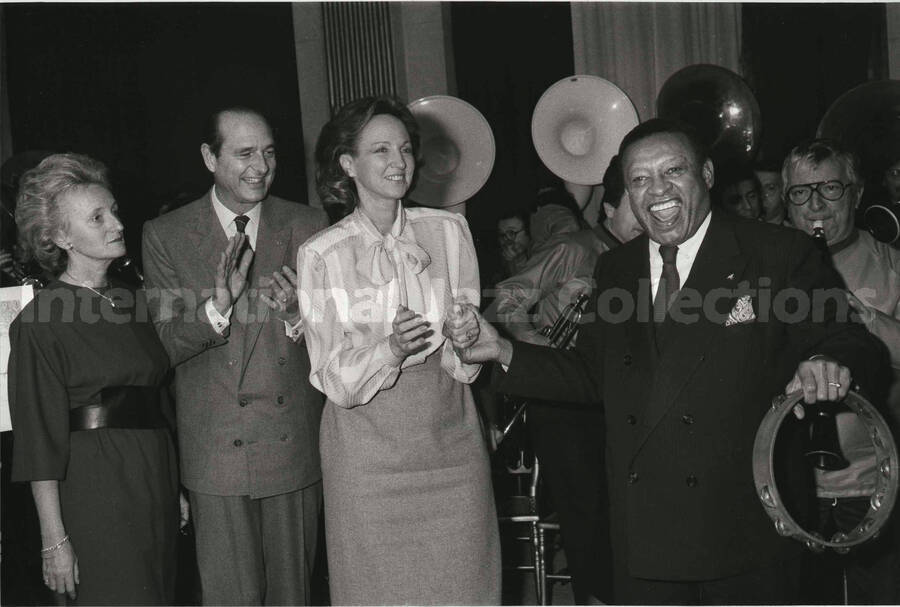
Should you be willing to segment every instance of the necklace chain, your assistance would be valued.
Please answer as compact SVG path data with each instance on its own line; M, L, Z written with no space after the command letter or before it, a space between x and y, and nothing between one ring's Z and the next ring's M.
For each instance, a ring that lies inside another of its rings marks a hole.
M88 289L94 293L107 301L114 309L118 308L116 302L110 297L102 293L93 287L88 284L87 285L87 281L83 281L79 279L72 274L68 270L66 270L62 273L67 275L71 278L77 282L83 287Z

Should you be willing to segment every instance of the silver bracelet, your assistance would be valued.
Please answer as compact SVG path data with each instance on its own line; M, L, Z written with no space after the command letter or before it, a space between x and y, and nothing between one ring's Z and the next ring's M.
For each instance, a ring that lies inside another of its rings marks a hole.
M42 548L41 551L42 558L48 558L44 556L57 550L61 548L65 543L69 541L70 538L68 534L56 544L50 547Z

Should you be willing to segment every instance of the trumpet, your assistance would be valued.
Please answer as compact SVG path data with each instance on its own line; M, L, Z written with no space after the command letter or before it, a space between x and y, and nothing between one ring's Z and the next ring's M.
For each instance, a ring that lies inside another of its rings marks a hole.
M550 347L561 349L568 349L572 344L573 339L577 332L580 321L589 298L584 291L576 297L575 301L568 304L559 315L553 325L549 325L542 329L541 334L547 337L550 342Z
M563 310L552 325L548 325L539 332L548 338L550 347L557 349L569 349L575 337L586 306L589 300L587 292L581 292L574 301L565 306ZM502 435L496 444L503 440L523 413L528 402L524 400L517 408L510 420L502 430Z

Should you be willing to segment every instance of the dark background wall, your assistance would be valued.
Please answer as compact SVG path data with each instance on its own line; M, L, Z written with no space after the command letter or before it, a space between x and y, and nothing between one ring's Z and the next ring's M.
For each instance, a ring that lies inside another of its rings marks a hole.
M814 136L818 125L828 108L841 94L870 79L886 79L888 75L885 4L848 4L828 3L806 4L743 4L742 9L742 58L746 78L756 96L761 108L763 128L762 153L764 157L781 159L799 141Z
M200 193L211 183L198 155L202 120L213 104L236 101L259 106L269 114L279 134L279 166L274 193L305 203L306 189L291 5L254 3L184 4L8 4L0 6L7 37L8 90L14 150L84 151L109 163L115 179L115 192L125 213L130 249L136 255L142 221L155 215L160 203ZM541 94L554 82L574 73L569 3L462 2L450 4L453 51L458 95L478 108L492 125L497 145L496 164L487 185L468 203L468 217L480 244L490 247L490 232L504 210L525 207L548 177L535 152L530 137L531 113ZM826 109L844 91L871 78L886 78L887 62L884 4L747 4L742 7L744 72L763 110L763 155L778 158L800 139L811 136Z
M494 230L499 217L506 211L526 208L533 200L540 184L545 185L551 178L538 157L531 139L531 121L533 110L544 91L556 81L573 74L574 66L570 7L566 2L544 3L464 2L452 4L451 22L458 96L478 108L492 126L497 151L493 172L485 185L467 204L467 217L472 228L481 263L481 274L485 279L495 272L499 257Z
M8 89L14 152L40 148L52 152L75 151L95 156L110 166L114 180L114 192L124 213L130 253L137 256L142 222L156 215L159 205L180 196L200 195L212 181L202 162L199 150L204 118L214 105L233 102L258 106L269 116L278 135L278 173L273 192L300 202L307 199L291 10L290 4L110 4L27 4L2 6L7 36Z

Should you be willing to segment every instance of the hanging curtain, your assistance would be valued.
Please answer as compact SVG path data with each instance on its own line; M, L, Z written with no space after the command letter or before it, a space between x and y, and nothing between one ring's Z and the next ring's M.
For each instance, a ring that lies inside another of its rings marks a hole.
M355 2L333 3L322 3L322 12L325 34L329 95L332 113L352 100L369 95L396 93L394 62L389 5L383 2Z
M576 73L596 75L608 79L624 90L632 100L642 122L656 115L655 101L660 89L668 77L681 68L698 63L712 63L740 73L741 25L741 9L739 4L721 3L676 3L572 2L571 6L575 68Z

